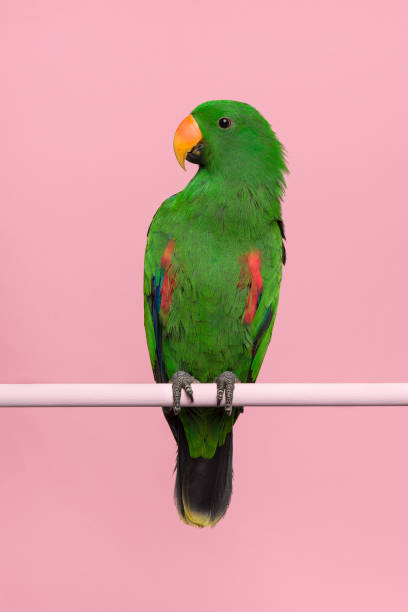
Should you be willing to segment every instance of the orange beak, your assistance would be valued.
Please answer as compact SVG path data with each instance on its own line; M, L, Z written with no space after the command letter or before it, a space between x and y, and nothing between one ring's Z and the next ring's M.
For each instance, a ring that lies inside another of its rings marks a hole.
M194 117L190 114L182 121L175 132L173 144L176 157L181 166L185 171L185 160L188 154L193 148L196 145L202 140L202 134L198 125Z

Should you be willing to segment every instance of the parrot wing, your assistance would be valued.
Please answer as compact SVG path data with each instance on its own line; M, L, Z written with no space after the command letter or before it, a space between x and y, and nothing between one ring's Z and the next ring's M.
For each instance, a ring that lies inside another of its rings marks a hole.
M286 264L286 251L284 243L285 238L284 226L282 220L277 220L273 225L273 242L276 247L274 251L272 261L267 262L263 262L262 271L262 287L258 296L256 310L249 326L249 330L252 342L250 347L251 357L246 382L254 382L258 375L268 346L270 341L278 305L282 264ZM249 311L251 295L249 294L247 303L247 307L244 316L244 323ZM251 312L248 317L251 318Z
M162 335L163 320L160 314L166 306L163 296L163 288L168 282L168 271L163 260L163 254L166 249L166 243L170 241L164 234L156 233L152 236L149 230L145 258L144 283L144 320L149 353L153 371L156 382L168 382L168 377L163 358Z
M148 230L144 270L144 319L148 349L154 376L156 382L169 382L169 367L173 366L173 372L178 371L174 364L168 362L172 360L168 354L164 359L163 342L162 344L163 329L169 309L173 290L175 286L175 270L172 259L175 242L166 232L160 229L160 212L167 207L172 207L178 193L165 200L153 218Z

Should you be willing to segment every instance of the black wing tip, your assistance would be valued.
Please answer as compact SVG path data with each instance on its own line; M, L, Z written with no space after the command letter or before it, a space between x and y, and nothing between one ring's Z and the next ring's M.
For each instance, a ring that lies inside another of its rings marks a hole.
M281 234L282 242L282 261L283 265L285 265L287 260L287 257L286 248L283 242L286 238L285 231L284 223L280 218L277 222Z

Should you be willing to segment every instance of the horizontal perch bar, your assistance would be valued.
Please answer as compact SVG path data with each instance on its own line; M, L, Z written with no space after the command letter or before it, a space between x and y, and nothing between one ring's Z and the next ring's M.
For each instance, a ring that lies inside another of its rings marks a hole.
M257 383L255 384L236 384L233 402L235 406L341 406L408 405L408 383ZM156 384L0 384L0 406L172 406L172 390L170 384ZM216 385L212 383L192 384L194 396L194 405L199 406L207 406L214 405L216 401ZM181 405L190 405L190 401L183 391Z

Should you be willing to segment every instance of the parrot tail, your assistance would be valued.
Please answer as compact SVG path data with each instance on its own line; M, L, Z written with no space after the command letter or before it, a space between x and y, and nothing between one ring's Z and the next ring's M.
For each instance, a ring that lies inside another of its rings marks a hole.
M232 431L227 434L224 445L218 446L214 455L211 459L200 457L193 459L190 455L187 440L183 428L180 426L178 434L178 450L176 467L177 471L175 487L175 500L181 518L185 523L199 527L214 526L224 515L229 505L232 491L232 458L233 444Z

